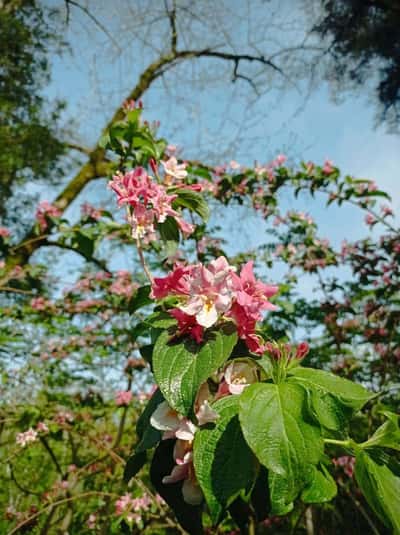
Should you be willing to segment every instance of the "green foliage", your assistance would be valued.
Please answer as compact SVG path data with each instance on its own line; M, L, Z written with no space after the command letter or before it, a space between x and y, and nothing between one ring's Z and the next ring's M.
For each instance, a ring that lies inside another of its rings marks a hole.
M202 489L209 508L212 522L216 524L226 509L239 495L248 498L253 487L257 471L257 463L253 454L247 445L243 437L238 417L239 401L237 397L231 396L218 401L212 406L219 416L215 426L205 427L196 433L194 445L194 464L196 471L196 475Z
M183 415L189 415L199 388L208 378L214 372L227 360L237 340L237 333L231 324L227 324L221 328L207 333L204 343L199 345L193 339L186 339L179 341L171 340L171 336L167 330L158 337L154 348L153 359L153 369L155 378L160 389L170 406Z
M387 464L374 460L372 456L366 451L359 451L356 456L355 476L359 486L370 506L386 526L391 529L394 535L400 534L400 519L398 506L400 489L400 479L399 474L394 474Z
M65 150L57 132L57 123L62 104L57 102L52 111L45 108L44 98L39 94L49 77L48 51L58 42L56 26L53 21L60 16L55 9L50 10L41 6L35 1L24 1L13 9L11 5L0 10L0 85L1 89L0 106L2 120L0 124L0 145L2 149L0 153L0 210L4 216L6 203L13 186L31 180L49 179L54 180L60 178L60 157Z
M302 388L293 384L282 383L278 384L255 384L250 386L241 397L240 404L240 421L245 438L261 463L268 468L272 509L275 513L280 514L288 512L292 507L293 501L304 487L311 482L313 475L313 467L320 461L323 451L323 444L319 428L304 419L305 399L305 394Z

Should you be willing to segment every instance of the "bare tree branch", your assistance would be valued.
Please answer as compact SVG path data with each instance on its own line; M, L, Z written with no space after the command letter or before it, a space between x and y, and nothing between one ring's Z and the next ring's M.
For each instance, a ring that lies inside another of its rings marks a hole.
M79 3L74 0L65 0L66 7L67 13L67 22L69 21L70 13L70 5L71 5L81 10L93 21L95 25L99 27L102 32L107 36L120 53L121 51L119 45L112 35L110 34L105 26L85 7L80 5Z

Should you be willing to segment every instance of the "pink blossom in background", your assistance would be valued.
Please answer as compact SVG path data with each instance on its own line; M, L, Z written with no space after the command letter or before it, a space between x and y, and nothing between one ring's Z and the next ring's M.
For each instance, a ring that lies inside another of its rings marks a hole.
M47 230L48 224L47 217L52 217L56 218L62 216L62 211L56 206L52 204L45 200L40 202L37 208L36 213L36 218L38 222L41 231Z
M124 406L122 405L128 406L131 401L133 397L133 395L131 391L117 391L115 395L115 402L117 406Z
M52 307L52 306L51 302L47 300L43 297L38 297L36 298L32 298L30 302L30 305L32 309L39 311L43 311L47 309Z
M277 167L281 166L285 163L287 159L286 155L282 154L278 154L274 161L273 160L272 164L275 168L276 165Z
M326 160L323 165L322 170L324 173L328 175L334 172L335 168L334 170L333 162L330 160Z
M0 227L0 237L6 238L10 237L11 234L9 230L5 227Z
M45 422L38 422L38 423L36 427L37 431L44 433L48 433L49 431L49 429Z
M233 160L231 160L229 164L229 165L232 170L236 170L240 169L241 166L240 165L237 161Z
M86 202L86 203L82 204L81 208L81 212L83 216L91 217L92 219L99 220L102 216L102 210L96 208L90 204Z
M376 221L375 217L371 214L367 214L365 217L365 223L370 226L374 225L376 222Z
M21 446L24 447L28 444L36 441L38 437L38 433L33 428L29 428L27 431L20 433L19 432L16 436L16 443Z
M134 293L138 287L138 283L133 283L129 272L121 270L121 271L117 272L117 277L111 285L110 284L109 291L112 293L121 296L123 296L129 299Z
M380 208L384 216L392 216L393 214L393 210L390 206L386 205L382 205Z
M95 514L90 514L86 522L88 529L95 529L96 527L97 515Z

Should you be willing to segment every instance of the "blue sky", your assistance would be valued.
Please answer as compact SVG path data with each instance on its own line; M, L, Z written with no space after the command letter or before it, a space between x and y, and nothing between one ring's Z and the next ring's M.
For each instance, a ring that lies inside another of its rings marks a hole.
M340 104L333 103L327 83L320 83L306 99L305 82L296 83L303 91L299 91L290 85L283 93L281 80L272 83L265 93L249 107L249 100L255 100L250 86L242 80L232 84L228 83L233 66L203 59L200 63L182 66L168 73L151 88L144 98L147 118L161 120L160 133L167 136L170 141L184 147L183 156L204 159L213 163L234 159L249 165L255 160L266 162L280 152L285 152L293 163L303 159L321 163L328 157L346 174L373 179L392 196L396 214L400 213L400 137L388 134L383 127L375 128L375 111L367 90L345 96ZM68 36L72 52L53 57L53 79L46 91L48 97L65 99L68 105L64 117L74 123L74 140L90 146L96 141L102 128L135 83L141 70L155 56L151 48L161 46L163 35L161 26L149 30L148 37L151 46L144 45L129 31L131 20L109 3L100 2L96 15L109 29L123 52L118 51L105 35L80 11L72 10ZM288 197L283 201L286 208L305 210L312 214L320 225L321 235L330 236L337 245L344 239L356 239L368 233L361 213L354 207L328 209L322 204L303 197L296 201ZM232 225L240 223L229 251L251 248L262 242L267 228L257 217L236 208L224 217ZM95 204L107 198L103 182L91 184L77 204L88 198ZM249 31L249 25L243 22L231 36L237 47ZM282 12L287 20L287 10L294 4L282 1ZM288 42L298 37L292 27L286 36ZM213 221L221 222L221 213L216 213ZM234 0L229 6L242 6L241 2ZM52 199L48 191L43 191L41 196ZM226 20L227 31L231 29L233 22ZM199 40L198 30L194 28L195 40ZM221 84L220 78L225 76L226 82Z

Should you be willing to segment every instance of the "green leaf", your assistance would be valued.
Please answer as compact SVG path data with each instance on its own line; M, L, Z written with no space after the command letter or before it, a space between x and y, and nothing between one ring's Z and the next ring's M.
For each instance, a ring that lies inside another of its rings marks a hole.
M201 512L202 510L201 506L188 505L184 500L182 493L182 482L167 484L162 483L163 478L171 473L175 465L173 454L175 440L164 440L158 446L154 454L150 470L150 477L153 484L157 491L172 509L182 527L191 535L203 535Z
M151 285L146 285L139 288L138 289L135 294L130 301L128 309L131 314L140 308L152 304L154 301L149 297L151 290Z
M178 225L176 221L172 216L168 216L164 222L158 224L158 228L161 237L164 242L171 242L169 241L179 242L179 229Z
M72 244L73 248L79 251L85 258L89 259L93 256L94 250L94 240L82 232L78 231L74 233Z
M372 509L385 525L392 530L395 535L400 535L399 495L400 497L400 478L395 475L386 464L378 464L365 450L359 452L356 456L355 474L356 480L367 501Z
M194 449L194 464L197 478L202 489L210 511L212 523L217 524L226 508L241 494L247 497L253 486L257 472L257 460L245 441L240 426L238 415L238 396L230 396L220 400L213 404L213 409L220 415L215 426L202 428L195 434Z
M301 498L304 503L322 503L330 501L337 495L337 487L333 478L324 465L321 465L321 470L315 469L315 474L311 484L304 489L301 495Z
M196 213L206 222L209 218L210 213L208 205L201 194L190 190L185 190L179 189L177 191L178 197L173 201L173 206L181 206L186 208Z
M124 469L123 478L124 482L127 483L139 472L146 462L147 458L146 451L141 451L143 452L133 454L127 461Z
M315 466L323 455L323 444L319 427L304 420L305 392L299 385L286 383L274 384L258 383L249 386L240 397L240 421L245 439L260 461L269 471L269 478L271 501L273 512L277 514L284 514L292 508L292 503L302 489L311 482Z
M156 446L161 439L161 432L151 426L150 421L152 415L160 403L164 402L164 398L159 389L157 389L153 394L139 418L136 425L136 432L140 441L139 442L135 449L136 454Z
M343 404L355 410L361 409L374 395L363 387L363 386L325 371L302 367L296 367L289 372L296 381L307 389L311 387L319 389L332 395L339 399Z
M170 334L165 330L157 339L153 353L153 370L156 381L169 405L181 414L187 415L190 411L200 386L205 381L228 359L237 340L236 327L231 323L226 323L220 328L206 332L203 344L197 344L192 338L186 338L177 342L170 342Z
M383 414L389 419L379 427L368 441L358 445L364 449L377 446L391 448L400 451L400 437L399 416L388 411L384 411Z
M327 429L337 431L342 431L346 428L352 412L350 408L342 403L339 399L322 389L311 386L307 386L307 393L309 404L309 410L319 424Z

